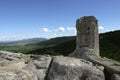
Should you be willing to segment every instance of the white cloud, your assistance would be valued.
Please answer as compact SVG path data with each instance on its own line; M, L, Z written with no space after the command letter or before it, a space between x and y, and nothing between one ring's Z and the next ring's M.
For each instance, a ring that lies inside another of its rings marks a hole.
M64 27L60 27L57 29L53 31L64 32L65 30L65 28Z
M51 31L47 28L41 28L40 31L43 32L49 32Z
M0 36L0 41L6 41L10 40L10 38L6 36Z
M76 31L77 32L75 27L67 27L67 30L70 32L72 32L72 34L76 35Z
M4 35L5 36L0 36L0 41L12 41L19 40L27 38L27 36L21 36L23 35L19 36L21 35L8 36Z
M52 34L55 36L57 36L57 34Z
M67 27L67 30L70 31L76 31L76 28L74 27Z
M103 26L99 26L99 30L104 30L104 27Z

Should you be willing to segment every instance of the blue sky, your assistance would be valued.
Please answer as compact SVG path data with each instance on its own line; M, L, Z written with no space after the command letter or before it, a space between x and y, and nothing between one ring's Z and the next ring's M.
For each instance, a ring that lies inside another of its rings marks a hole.
M105 32L109 31L118 30L120 29L120 0L0 0L0 41L7 40L17 40L26 38L41 37L49 38L53 37L62 36L70 36L75 35L76 31L75 30L75 25L76 19L81 17L84 16L94 16L98 19L100 28L99 31L100 32Z

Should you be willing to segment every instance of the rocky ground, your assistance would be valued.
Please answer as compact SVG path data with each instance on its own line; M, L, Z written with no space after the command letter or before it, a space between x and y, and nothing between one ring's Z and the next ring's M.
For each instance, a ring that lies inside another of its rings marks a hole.
M105 77L103 72L104 68L103 66L94 65L94 64L90 62L83 59L71 58L70 57L58 56L40 55L35 55L29 54L31 55L27 55L20 53L15 53L3 51L0 51L0 80L105 80ZM120 76L118 75L114 75L113 77L114 79L112 80L115 80L116 77L120 78Z
M104 72L104 67L102 66L96 65L91 62L88 61L83 59L71 58L70 57L58 56L40 55L35 55L29 54L31 55L27 55L20 53L15 53L3 51L0 51L0 80L105 80L105 76L103 70ZM120 76L117 74L115 74L111 76L111 80L120 80Z

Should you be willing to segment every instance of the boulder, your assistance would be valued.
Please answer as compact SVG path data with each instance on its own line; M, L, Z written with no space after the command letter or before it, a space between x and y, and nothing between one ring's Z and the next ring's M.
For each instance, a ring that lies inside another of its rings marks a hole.
M116 74L113 74L111 80L120 80L120 75Z
M32 55L31 58L31 60L23 69L31 71L36 75L38 76L36 77L40 80L45 80L48 69L50 66L50 62L51 64L52 57L43 55Z
M47 55L27 55L20 53L15 53L4 51L0 51L0 60L1 58L0 65L0 80L44 80L46 79L46 75L50 64L52 59L52 57Z
M50 70L48 74L47 80L105 80L104 75L102 70L95 66L90 62L83 59L79 59L67 57L58 56L53 58L53 62L52 62Z

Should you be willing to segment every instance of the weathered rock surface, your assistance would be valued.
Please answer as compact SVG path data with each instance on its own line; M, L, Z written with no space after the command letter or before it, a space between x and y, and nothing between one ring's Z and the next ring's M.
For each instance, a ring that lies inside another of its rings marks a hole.
M103 57L105 58L97 58L93 56L89 56L88 55L89 59L87 59L95 64L98 64L102 66L104 66L104 67L109 73L114 74L120 74L120 62L110 59Z
M0 65L0 80L81 80L85 79L92 80L98 79L96 80L104 80L104 76L103 72L104 68L101 66L95 66L90 62L83 59L79 59L67 57L59 56L53 58L53 62L52 59L52 57L48 55L25 55L21 53L13 53L4 51L0 51L0 60L1 58ZM7 58L9 57L10 59ZM51 67L50 65L51 63Z
M25 55L21 53L15 53L4 51L0 51L0 61L1 59L0 64L0 80L45 80L47 71L48 71L48 69L52 59L52 57L47 55L46 56L42 55Z
M95 66L90 62L82 59L71 58L67 57L57 56L58 57L54 57L50 70L48 76L48 80L104 80L104 76L103 71Z
M34 74L30 71L25 70L21 69L16 69L12 68L14 69L10 68L11 69L7 68L0 68L0 80L38 80L36 76L34 75L36 74Z
M26 67L26 64L22 61L6 61L2 62L1 60L0 65L0 80L37 80L37 76L30 71L22 69L25 65Z
M52 57L51 57L47 55L48 56L36 55L32 55L31 57L31 61L29 62L28 63L24 68L24 69L32 71L33 73L37 75L38 79L39 80L45 80L46 76L47 73L52 59Z
M113 74L111 80L120 80L120 75L116 74Z

